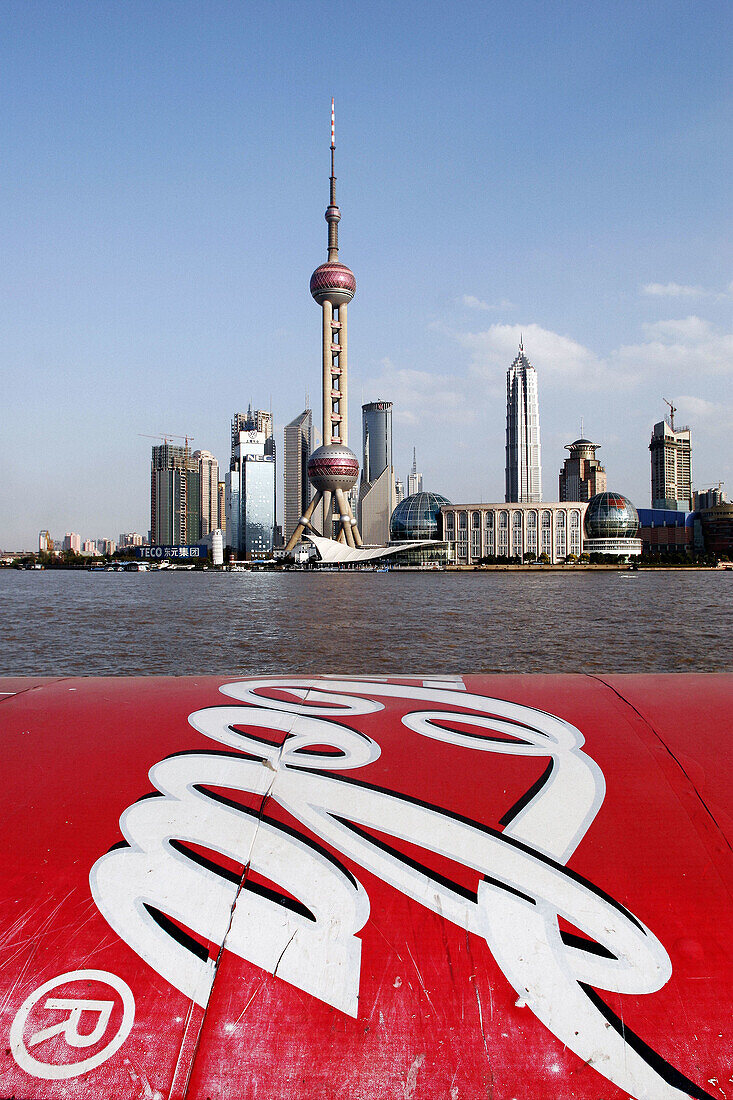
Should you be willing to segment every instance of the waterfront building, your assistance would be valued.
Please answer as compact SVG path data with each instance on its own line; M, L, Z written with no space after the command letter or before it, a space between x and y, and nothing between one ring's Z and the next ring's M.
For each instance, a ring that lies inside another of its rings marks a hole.
M597 494L605 491L607 486L605 469L596 458L595 452L600 446L583 437L564 447L571 453L565 460L559 475L559 501L588 501Z
M308 507L312 495L312 491L307 472L308 460L314 449L314 428L311 408L307 408L286 425L284 431L283 473L284 481L284 540L288 542Z
M663 554L682 551L687 552L703 548L702 533L699 519L694 512L685 512L676 510L648 509L637 509L640 524L639 535L644 553Z
M407 495L411 496L422 492L423 486L423 478L422 473L418 473L416 459L416 449L414 446L413 451L413 461L412 468L408 477L408 484Z
M507 372L506 451L505 482L505 502L538 502L542 501L540 431L537 379L536 371L524 353L523 343L520 339L519 352Z
M153 446L151 465L151 545L185 545L198 542L200 535L200 478L198 461L193 458L188 443L183 447L166 442L161 445Z
M266 454L266 437L264 432L252 431L240 431L232 460L232 467L227 475L227 503L226 534L227 544L235 555L246 560L271 553L273 548L275 517L275 460L273 454Z
M513 558L532 560L543 558L551 564L562 563L571 554L578 558L584 551L583 519L587 506L584 502L544 502L540 505L526 503L503 503L448 505L442 507L443 535L451 547L452 558L459 564L473 564L484 558Z
M199 537L204 537L219 526L218 521L218 513L219 503L218 499L219 473L218 461L210 451L198 450L193 453L193 460L198 463L199 483L199 496L200 528Z
M103 555L111 555L115 553L117 549L117 543L111 539L103 539L97 540L98 552Z
M72 533L66 533L64 537L62 547L64 551L72 552L78 554L81 550L81 536L77 533L70 532Z
M47 530L43 530L39 532L38 547L40 553L52 553L54 548L54 543L49 531Z
M140 546L144 544L144 539L142 535L136 532L130 532L126 533L120 533L118 540L118 546L122 548Z
M674 429L674 407L669 418L654 425L649 449L651 453L651 487L652 509L675 509L689 512L692 508L691 432L688 426Z
M99 553L97 544L95 540L87 539L82 542L81 551L82 555L87 556L95 556Z
M588 554L597 553L623 558L640 556L642 552L642 543L638 536L640 524L638 514L634 505L629 499L620 494L608 491L594 496L588 504L584 518L585 550Z
M235 450L240 440L241 431L263 433L265 438L265 455L276 464L276 444L274 434L274 422L272 412L253 408L250 400L247 413L235 413L231 425L231 453L230 470L233 469ZM275 482L274 499L274 515L277 515L277 488ZM274 520L273 522L273 544L275 540Z
M733 556L733 504L726 501L700 510L699 514L705 550L709 553L719 556Z
M359 524L362 537L366 545L384 545L388 541L390 518L396 504L396 488L392 454L392 401L376 401L362 405L363 453L363 462L359 494Z
M390 541L419 540L443 540L443 528L441 510L446 507L450 507L450 502L443 496L430 492L421 492L407 496L393 511L390 522Z
M332 100L331 125L331 153L330 200L325 215L328 226L328 242L327 261L315 269L310 279L310 293L322 311L322 445L312 453L308 462L308 476L315 493L289 540L286 549L291 552L310 523L315 510L322 502L323 535L331 535L335 526L338 539L343 539L350 548L362 546L362 539L346 495L358 480L359 466L357 457L347 446L348 432L347 311L357 289L353 272L339 260L338 226L341 216L336 200L334 108Z

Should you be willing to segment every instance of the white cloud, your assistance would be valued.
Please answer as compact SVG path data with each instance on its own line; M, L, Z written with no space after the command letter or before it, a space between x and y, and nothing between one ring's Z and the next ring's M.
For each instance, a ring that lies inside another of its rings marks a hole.
M649 283L642 286L641 290L644 295L660 298L704 298L711 299L717 303L733 296L733 282L729 283L723 292L695 285L687 285L671 282L666 284L656 283Z
M486 380L503 379L505 371L516 355L521 338L524 342L525 351L532 363L541 364L542 378L562 380L584 388L596 388L608 382L606 365L590 350L571 338L554 332L532 323L524 326L496 324L481 332L458 334L459 341L472 355L471 371Z
M693 395L681 395L675 399L675 404L678 411L677 423L683 422L698 425L704 425L707 434L728 434L733 428L733 405L707 400Z
M468 406L465 388L460 378L413 369L399 368L388 358L381 361L382 373L369 384L375 395L384 394L394 403L393 417L396 424L408 424L458 422L473 418L473 410Z
M689 317L684 319L666 321L642 326L645 334L649 339L645 342L634 345L623 345L613 354L612 359L621 369L642 372L652 371L670 376L696 377L700 375L733 374L733 335L722 332L707 322L696 317Z
M707 296L710 292L699 286L684 285L672 282L666 284L656 283L651 283L645 284L642 288L642 292L647 295L657 297L700 297Z
M461 302L464 307L477 310L495 312L516 309L516 305L507 299L502 299L494 303L489 303L473 295L463 295Z
M686 343L693 341L699 341L709 336L711 332L711 327L710 323L696 316L688 316L687 318L676 320L666 320L642 325L644 333L652 340L680 340Z

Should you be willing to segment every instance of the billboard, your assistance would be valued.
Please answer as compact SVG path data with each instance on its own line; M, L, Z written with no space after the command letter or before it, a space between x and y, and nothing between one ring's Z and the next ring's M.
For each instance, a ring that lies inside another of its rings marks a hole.
M205 545L182 545L178 546L168 545L155 545L153 546L143 546L135 548L137 557L149 560L184 559L207 559L208 551Z

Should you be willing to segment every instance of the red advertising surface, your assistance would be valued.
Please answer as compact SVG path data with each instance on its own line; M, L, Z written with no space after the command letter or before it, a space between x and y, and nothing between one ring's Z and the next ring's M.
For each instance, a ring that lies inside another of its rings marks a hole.
M732 960L729 746L733 737L733 676L516 676L450 678L203 678L0 679L3 810L3 874L0 889L0 1096L37 1100L61 1097L166 1100L290 1100L294 1098L496 1100L724 1098L733 1092L731 1017Z

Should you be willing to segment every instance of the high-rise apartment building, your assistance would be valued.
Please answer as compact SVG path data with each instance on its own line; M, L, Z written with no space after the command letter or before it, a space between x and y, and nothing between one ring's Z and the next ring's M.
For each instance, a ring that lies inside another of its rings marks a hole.
M506 455L505 486L505 502L538 502L542 500L541 473L540 430L537 381L536 372L524 352L523 343L520 339L518 354L508 370L507 376Z
M227 491L226 543L238 557L248 560L272 552L275 522L275 462L274 455L266 453L266 433L252 430L239 432L232 459L232 467L226 477Z
M363 541L368 545L385 545L389 540L389 525L391 516L396 504L396 491L392 452L392 401L377 401L362 405L363 447L363 461L359 494L359 525Z
M151 541L153 545L184 545L197 543L200 537L200 480L199 463L192 455L188 445L182 447L167 442L152 448L151 472Z
M692 503L691 456L691 434L690 427L674 428L673 412L671 417L654 425L649 449L651 453L651 508L690 511Z
M204 537L219 527L218 518L218 497L219 473L218 460L208 451L198 450L193 453L193 460L198 463L199 481L199 494L200 526L199 537Z
M422 473L418 472L416 460L416 448L413 448L413 461L412 468L408 477L408 495L410 496L422 492L423 482Z
M596 458L595 452L600 446L582 437L565 447L570 453L559 473L559 501L588 501L597 494L606 491L607 482L605 469Z
M284 457L283 461L284 479L284 537L286 544L298 525L301 517L305 512L312 497L312 488L307 475L308 460L314 449L314 431L312 412L308 407L284 428Z
M81 536L77 533L66 533L64 537L62 546L63 550L79 554L81 550Z

